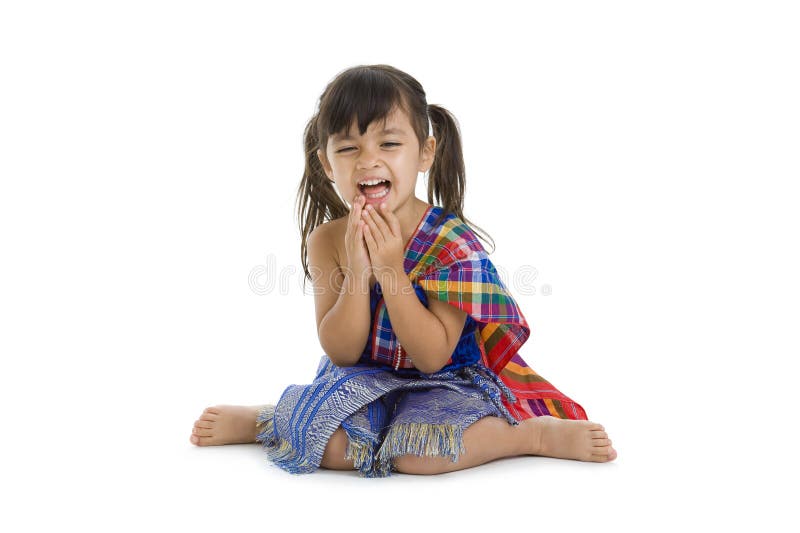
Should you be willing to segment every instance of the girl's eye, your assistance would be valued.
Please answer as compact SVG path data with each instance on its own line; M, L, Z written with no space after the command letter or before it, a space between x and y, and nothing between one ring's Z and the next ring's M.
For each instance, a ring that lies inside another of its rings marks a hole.
M392 142L387 142L382 144L385 146L400 146L401 144L402 143ZM341 149L337 150L337 153L341 153L355 149L352 147L346 147Z

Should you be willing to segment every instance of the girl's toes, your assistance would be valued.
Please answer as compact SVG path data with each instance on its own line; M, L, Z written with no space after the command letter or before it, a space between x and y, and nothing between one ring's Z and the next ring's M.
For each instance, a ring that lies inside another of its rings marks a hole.
M609 439L600 439L596 438L592 440L592 445L596 447L606 446L610 446L611 442Z
M213 435L213 430L204 428L200 428L196 427L193 430L193 434L199 437L209 437Z
M617 456L617 452L613 448L609 446L607 450L602 451L596 450L592 455L592 461L599 462L608 462L614 460Z
M192 435L191 440L192 444L200 447L212 445L212 437L203 437Z

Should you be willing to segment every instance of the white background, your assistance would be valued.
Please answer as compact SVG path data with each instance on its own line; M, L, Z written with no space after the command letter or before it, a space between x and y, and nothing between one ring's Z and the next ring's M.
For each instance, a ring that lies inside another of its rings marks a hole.
M796 377L790 373L799 352L798 209L800 94L798 17L790 2L583 2L521 3L347 2L139 2L6 2L0 9L0 316L3 531L35 531L45 526L94 531L222 531L310 526L316 530L405 530L459 523L501 531L513 526L540 531L670 530L719 526L789 530L798 525L781 481L797 489ZM389 63L418 78L431 102L453 111L461 126L467 173L466 216L495 237L494 263L510 275L532 266L539 276L523 288L506 278L534 332L520 353L533 368L585 407L591 419L604 424L620 455L611 465L533 457L515 458L444 476L361 479L354 473L322 471L296 478L270 465L258 445L197 449L187 442L192 424L204 407L218 403L257 404L276 401L286 384L310 382L321 354L314 328L313 299L302 292L294 198L303 167L302 132L326 84L345 67ZM285 290L253 291L248 276L270 261L288 282Z

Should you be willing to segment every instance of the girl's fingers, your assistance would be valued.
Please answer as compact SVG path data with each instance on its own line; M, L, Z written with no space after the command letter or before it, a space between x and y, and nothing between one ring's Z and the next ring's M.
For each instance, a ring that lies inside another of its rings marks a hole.
M352 207L351 214L356 221L360 220L361 210L361 205L359 200L359 196L356 196L356 197L353 202Z
M357 222L358 240L359 245L366 245L366 241L367 229L366 223L362 220Z
M361 225L364 235L367 246L371 254L375 249L376 243L369 226L365 223Z
M401 236L401 230L399 220L395 214L389 209L388 205L385 202L380 204L381 213L386 220L390 228L395 236Z
M351 215L350 226L353 232L353 233L357 230L361 220L362 220L362 205L360 200L361 196L357 195L353 202L353 206L351 211Z
M377 222L373 218L372 213L370 209L364 211L362 218L366 222L367 226L366 226L370 231L375 242L378 243L384 243L384 238L381 229L377 226Z
M361 203L357 195L353 201L347 226L345 239L349 249L356 250L361 243L362 233L360 232L361 214ZM350 252L348 249L348 255Z
M367 211L383 235L387 237L389 236L393 236L393 232L388 225L386 220L384 218L376 209L372 208L373 209L367 209Z
M362 254L362 252L366 254L368 260L369 256L369 251L368 246L365 239L365 233L362 226L360 220L357 224L355 232L355 246L358 254Z

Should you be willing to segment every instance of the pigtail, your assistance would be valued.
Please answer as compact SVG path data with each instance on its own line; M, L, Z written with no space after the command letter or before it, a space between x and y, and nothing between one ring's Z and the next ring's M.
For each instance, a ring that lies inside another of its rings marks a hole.
M434 162L429 171L428 188L428 203L440 206L444 209L434 225L440 224L445 215L449 212L454 214L463 220L475 230L477 235L486 242L491 242L491 254L494 250L495 244L491 236L479 227L469 222L463 214L463 207L465 192L465 168L462 149L460 130L454 116L441 106L430 104L428 108L428 114L430 118L434 136L437 142Z
M304 133L305 170L297 192L296 205L297 215L301 239L301 261L305 276L304 281L304 288L306 279L311 279L308 263L307 238L315 228L328 220L332 220L349 214L349 209L341 199L328 178L317 155L317 151L320 147L318 128L318 115L315 114L309 121Z

